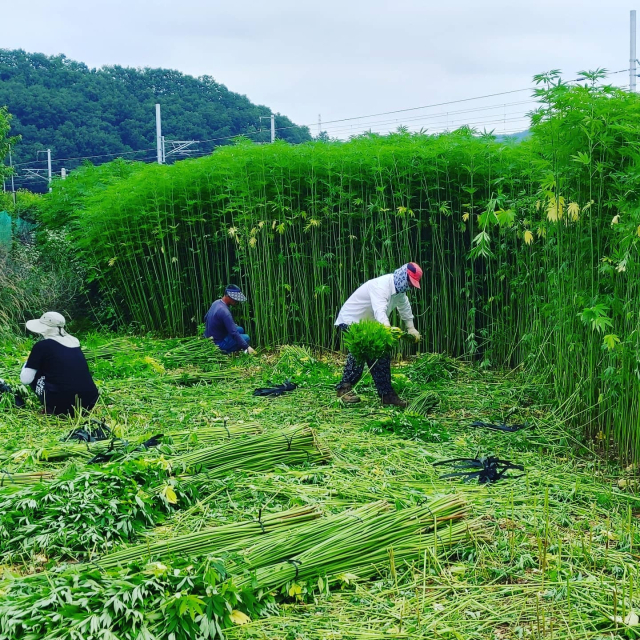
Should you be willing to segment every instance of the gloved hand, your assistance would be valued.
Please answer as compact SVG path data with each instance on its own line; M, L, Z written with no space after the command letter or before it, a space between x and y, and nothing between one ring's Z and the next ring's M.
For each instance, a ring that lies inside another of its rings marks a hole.
M406 322L406 326L407 334L408 334L414 338L417 343L421 338L420 334L417 330L414 325L413 320L411 320Z
M251 355L255 355L256 353L256 352L253 348L249 346L246 351L247 354Z

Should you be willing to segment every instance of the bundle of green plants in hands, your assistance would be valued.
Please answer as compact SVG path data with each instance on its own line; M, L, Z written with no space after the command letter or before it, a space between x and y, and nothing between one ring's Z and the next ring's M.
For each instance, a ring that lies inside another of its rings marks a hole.
M181 468L186 472L199 472L190 482L206 484L208 479L223 477L233 471L271 471L276 465L309 464L319 464L330 459L330 452L319 440L314 430L308 427L295 427L285 430L281 430L240 439L229 444L201 449L169 459L176 470ZM207 473L200 473L206 469Z
M106 572L90 565L73 566L2 583L3 597L0 601L0 639L5 640L52 638L59 640L114 640L224 640L223 630L237 624L242 624L273 609L273 597L267 595L259 603L249 589L242 593L226 575L223 564L218 559L178 559L172 566L156 563Z
M364 363L374 361L390 353L397 344L403 333L400 329L384 325L374 320L365 319L350 325L344 336L344 344L357 361Z
M55 480L30 486L0 498L0 559L7 561L18 557L40 554L46 557L58 557L85 559L113 547L117 542L132 540L145 528L155 526L164 521L179 499L181 504L189 504L195 495L194 487L182 487L180 482L170 476L169 467L163 459L138 458L119 462L101 470L79 471L71 469Z

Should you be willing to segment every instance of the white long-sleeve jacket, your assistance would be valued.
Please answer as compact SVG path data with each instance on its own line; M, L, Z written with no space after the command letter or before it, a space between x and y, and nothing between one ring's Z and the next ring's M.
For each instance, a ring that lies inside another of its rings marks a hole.
M368 281L359 287L348 299L342 307L335 322L336 326L343 324L348 325L355 323L363 319L374 319L386 326L390 326L389 316L393 310L397 308L401 319L409 326L413 326L413 313L406 293L396 293L393 274L388 274Z

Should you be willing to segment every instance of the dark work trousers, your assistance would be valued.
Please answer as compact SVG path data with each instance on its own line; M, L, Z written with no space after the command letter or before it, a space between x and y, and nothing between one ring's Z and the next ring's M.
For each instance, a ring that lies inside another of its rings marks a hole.
M377 391L380 397L393 393L391 381L391 355L389 354L375 360L368 360L367 363ZM362 377L364 370L364 363L359 363L351 353L349 352L341 380L337 387L338 390L353 386L359 382ZM338 330L345 331L348 329L348 325L340 325Z

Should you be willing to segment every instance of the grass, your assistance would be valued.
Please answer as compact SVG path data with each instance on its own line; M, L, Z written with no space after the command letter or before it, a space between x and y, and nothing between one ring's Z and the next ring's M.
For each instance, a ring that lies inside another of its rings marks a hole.
M346 570L332 577L332 587L307 579L300 589L279 594L279 613L228 629L227 638L312 639L440 638L461 639L603 639L636 637L634 611L640 611L638 518L640 499L633 493L635 468L618 468L578 434L566 429L557 408L547 403L548 392L517 376L486 371L433 355L394 367L394 385L413 404L410 412L382 409L369 378L362 381L362 404L345 408L335 398L334 386L340 375L341 358L289 346L260 358L236 357L209 367L203 358L196 367L176 358L176 341L122 338L111 353L98 335L87 341L102 357L90 358L103 397L95 413L131 442L156 433L195 430L224 422L228 425L258 424L265 434L296 425L311 426L333 455L328 465L274 466L270 471L234 472L210 480L195 502L184 505L158 527L146 530L136 542L156 543L189 533L269 517L290 509L309 508L332 514L380 500L401 507L413 507L443 495L463 499L480 534L450 551L435 545L403 561L401 550L390 548L371 579ZM33 410L3 410L0 416L3 469L9 473L60 472L73 463L83 470L86 458L46 461L33 454L54 444L75 425L70 421L42 416ZM441 459L491 454L525 465L526 476L487 487L438 477L447 471L430 464ZM14 381L30 344L11 342L0 357L0 377ZM276 383L291 377L300 387L278 398L255 398L251 392L267 380ZM2 569L4 575L33 573L52 566L48 558L34 554ZM512 435L468 427L473 420L494 421L528 422L530 427ZM213 380L178 386L173 379L178 372L194 377L214 371L219 374ZM251 438L252 426L232 437Z

